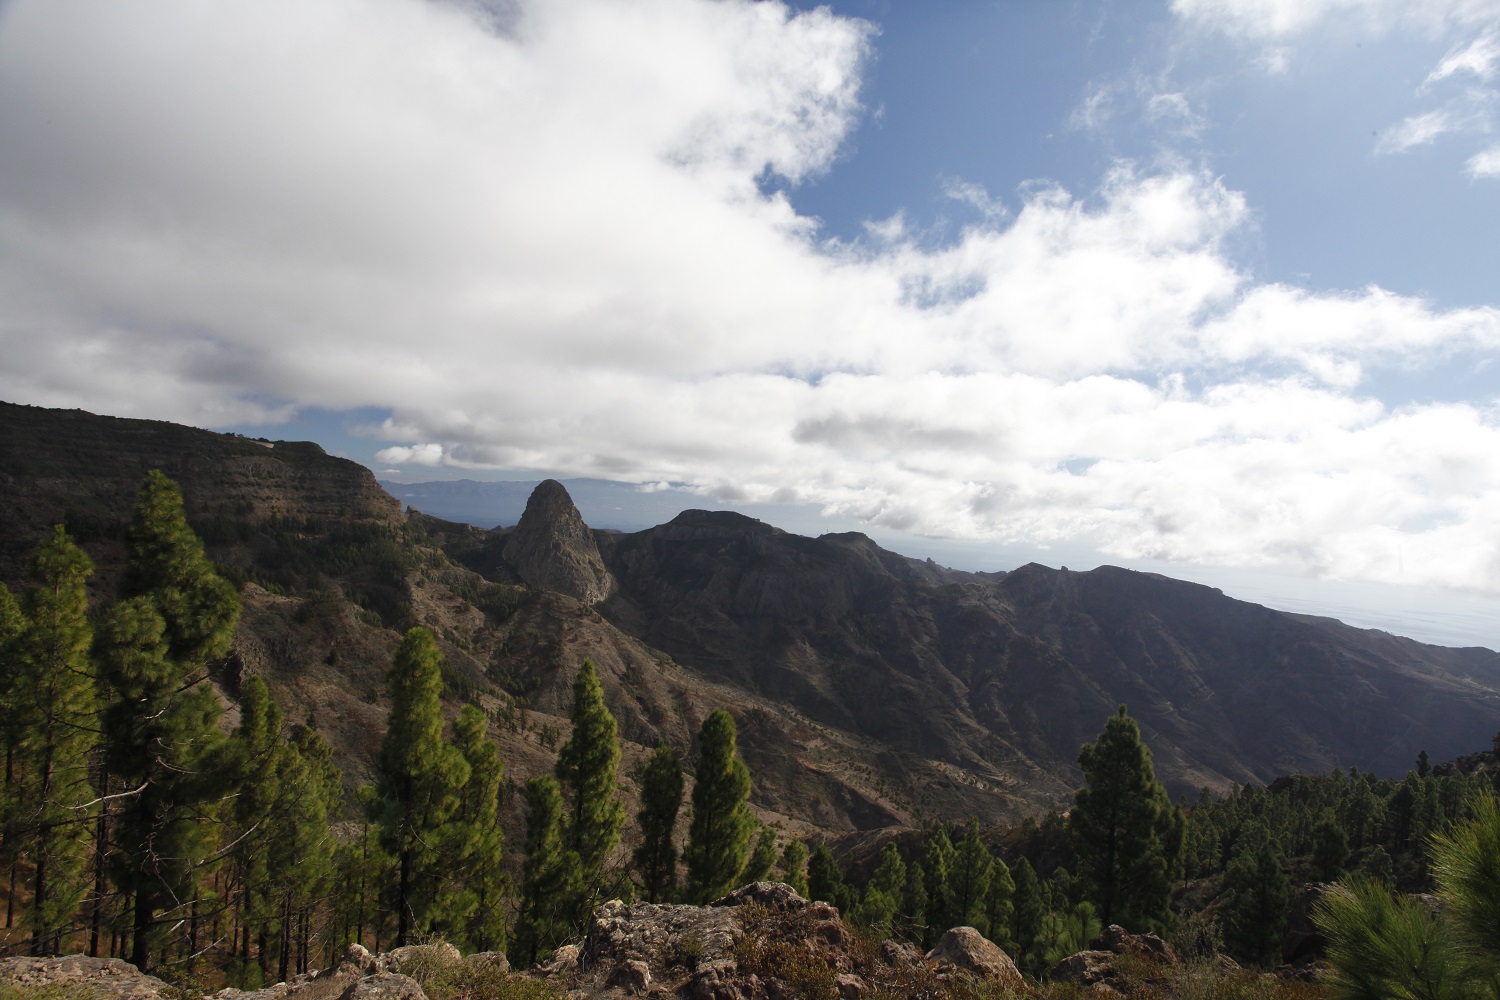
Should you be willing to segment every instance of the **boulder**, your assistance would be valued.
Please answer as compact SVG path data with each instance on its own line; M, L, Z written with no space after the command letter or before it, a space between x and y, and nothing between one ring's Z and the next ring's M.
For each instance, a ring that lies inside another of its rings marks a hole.
M338 1000L429 1000L417 981L398 973L382 972L361 979L351 984L339 995Z
M1076 982L1086 986L1098 983L1104 983L1113 978L1114 970L1113 964L1115 956L1113 952L1101 950L1089 950L1076 953L1062 960L1052 969L1050 979L1059 982Z
M352 943L347 946L339 963L339 967L346 967L363 975L369 975L378 971L378 959L361 944L357 943Z
M1091 943L1093 949L1107 951L1117 955L1130 954L1141 957L1160 965L1178 965L1178 957L1172 947L1156 934L1132 934L1119 925L1111 924L1102 934Z
M972 927L963 926L948 930L926 957L940 966L945 965L968 972L983 979L995 980L1008 985L1021 986L1024 978L1008 954Z
M156 1000L171 995L169 986L161 980L141 972L136 966L117 958L100 958L74 955L50 958L23 957L0 959L0 983L9 983L18 987L23 996L49 986L65 988L79 986L109 1000Z

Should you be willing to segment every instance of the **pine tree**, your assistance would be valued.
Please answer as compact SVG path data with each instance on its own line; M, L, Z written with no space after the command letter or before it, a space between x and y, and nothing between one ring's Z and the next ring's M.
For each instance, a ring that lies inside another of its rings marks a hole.
M677 851L673 840L675 827L683 796L684 785L681 764L675 753L664 744L659 744L640 771L640 786L641 806L638 816L643 842L634 850L633 858L648 902L668 902L675 895L676 884Z
M693 793L693 814L684 858L687 869L689 899L699 903L706 903L726 893L743 867L756 820L747 803L751 785L748 770L737 754L735 724L728 712L717 708L704 720L699 733L699 754Z
M949 880L949 888L952 900L952 915L955 925L983 927L985 908L993 875L994 861L982 841L977 819L971 816L966 825L965 837L956 850Z
M222 749L225 741L217 726L222 707L207 680L207 664L229 651L240 608L234 588L218 576L185 519L180 491L170 479L153 470L139 494L126 537L127 566L120 585L121 600L108 614L97 638L103 685L111 699L104 712L107 768L127 790L114 825L116 886L133 901L131 961L145 971L172 927L185 924L196 906L199 876L215 845L214 808L231 776Z
M1025 956L1031 952L1035 941L1040 933L1044 911L1040 883L1029 860L1023 857L1019 860L1013 873L1015 889L1013 899L1013 920L1009 936L1015 947L1014 955Z
M1279 964L1290 909L1294 899L1294 888L1284 868L1279 844L1269 834L1264 824L1256 821L1244 829L1222 881L1228 899L1220 906L1219 917L1227 947L1240 961Z
M618 844L626 813L618 795L618 766L621 754L616 721L606 705L593 661L585 659L573 686L572 735L560 750L555 773L572 802L565 835L565 846L579 855L586 896L580 902L583 913L591 913L594 899L602 889L604 864Z
M1313 852L1311 861L1314 879L1326 882L1332 881L1344 873L1350 854L1349 842L1346 833L1329 810L1312 830Z
M809 895L809 890L806 871L807 851L804 842L794 838L786 843L783 849L779 865L785 883L790 886L801 896L805 898Z
M62 929L73 916L86 892L86 854L89 814L78 807L96 798L88 777L89 755L97 739L96 676L89 655L92 633L87 618L86 580L94 568L86 555L74 545L60 524L38 550L30 572L36 586L27 593L25 603L27 626L13 645L19 669L11 706L19 726L17 808L12 811L9 836L17 835L33 866L31 954L40 955L60 950Z
M521 908L509 952L512 962L524 968L530 967L565 940L571 929L571 923L565 911L567 902L577 897L582 883L582 865L577 853L565 847L562 797L560 787L553 776L544 775L533 779L526 786L526 858L524 863Z
M246 986L262 984L269 972L265 938L273 915L270 897L269 844L273 835L272 827L277 796L277 784L284 747L281 710L271 698L263 679L253 674L241 684L240 721L234 739L239 791L232 808L230 871L232 901L238 932L238 981ZM251 978L249 969L252 941L256 942L259 957L258 974Z
M821 843L814 849L808 863L808 878L809 898L816 901L828 902L845 912L852 910L853 892L847 884L842 871L830 849Z
M956 861L956 851L946 830L940 828L927 840L924 866L927 903L925 920L928 931L934 940L945 931L963 923L957 915L951 885L951 874Z
M929 902L926 887L926 873L921 863L914 863L908 867L907 883L904 894L900 922L903 934L909 939L920 944L924 947L930 947L931 934L927 921Z
M391 706L387 732L379 753L375 803L383 847L395 861L397 873L394 902L398 920L396 946L405 946L413 933L430 928L444 867L435 846L444 840L446 826L458 805L458 792L468 777L468 765L460 754L443 741L441 655L430 630L417 626L407 632L387 676Z
M1085 744L1078 757L1087 785L1077 791L1069 822L1082 874L1104 924L1118 923L1132 930L1164 929L1170 918L1168 899L1181 854L1185 824L1181 810L1171 802L1162 784L1156 780L1150 750L1141 742L1138 725L1121 704L1096 743Z
M504 899L507 881L502 863L503 835L499 820L499 790L503 771L497 748L487 735L488 721L482 710L473 705L465 705L453 725L453 744L469 765L469 777L463 788L453 826L456 834L450 852L456 877L450 879L445 908L459 942L472 951L503 950L505 943L505 914Z
M0 737L3 741L4 767L4 784L0 788L0 863L9 871L6 927L12 926L14 904L20 894L17 885L20 835L18 810L23 804L17 781L17 754L20 746L22 714L19 704L20 694L17 642L27 625L19 604L7 587L0 583Z
M856 922L872 931L878 939L891 936L895 931L907 879L907 868L894 842L887 842L882 849L880 863L865 889L863 897L854 912Z
M270 892L279 926L277 979L284 982L294 974L308 971L310 923L314 911L329 892L334 869L335 843L329 831L329 817L343 797L341 775L332 760L332 750L310 726L296 726L279 758L276 782L279 793L273 809L274 822L269 846Z
M775 831L768 826L762 825L755 846L744 869L737 880L742 886L764 880L768 878L777 860Z
M1002 858L996 857L989 889L985 901L985 935L1009 953L1017 954L1017 946L1012 931L1014 917L1015 885L1012 874Z

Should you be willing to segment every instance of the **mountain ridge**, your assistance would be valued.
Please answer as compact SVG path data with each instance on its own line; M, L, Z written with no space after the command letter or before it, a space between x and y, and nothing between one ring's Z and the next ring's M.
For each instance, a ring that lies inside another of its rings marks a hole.
M1422 748L1441 760L1486 744L1500 724L1500 654L1480 648L1449 649L1235 600L1213 588L1110 566L1079 573L1032 563L1004 573L966 573L888 551L857 531L798 536L734 511L685 510L665 523L629 534L588 528L561 484L540 499L534 525L489 531L400 508L367 470L308 445L262 442L172 425L0 404L0 503L10 514L0 579L19 583L23 559L59 512L107 569L112 544L102 526L123 524L143 472L155 462L183 477L189 517L216 559L243 582L247 610L224 690L232 702L238 672L262 672L281 700L317 716L353 786L367 777L383 716L379 677L402 628L423 623L439 634L451 697L484 705L514 781L549 771L565 727L568 692L578 661L594 658L632 761L660 740L689 755L696 726L713 706L735 713L761 814L790 830L835 832L911 826L973 814L991 824L1066 803L1078 781L1075 754L1122 701L1130 706L1174 795L1341 766L1399 774Z

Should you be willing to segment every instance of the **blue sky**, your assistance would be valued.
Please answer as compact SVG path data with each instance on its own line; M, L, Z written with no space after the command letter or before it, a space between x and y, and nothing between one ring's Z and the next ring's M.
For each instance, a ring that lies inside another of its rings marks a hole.
M1500 0L1167 0L1163 2L839 2L829 7L734 0L266 0L262 2L15 0L0 7L0 119L7 123L0 197L0 398L319 442L394 479L585 477L681 493L685 505L738 506L773 522L864 528L893 548L953 562L1120 563L1202 580L1265 603L1320 610L1445 641L1500 643L1500 578L1500 295L1495 288L1500 187Z

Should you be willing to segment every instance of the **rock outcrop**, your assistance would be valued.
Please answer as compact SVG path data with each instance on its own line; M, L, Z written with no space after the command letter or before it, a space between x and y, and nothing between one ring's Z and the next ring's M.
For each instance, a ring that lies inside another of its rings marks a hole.
M1051 972L1051 980L1058 982L1072 982L1088 987L1104 986L1115 992L1123 984L1116 967L1117 960L1122 956L1130 956L1137 961L1161 967L1175 966L1179 964L1175 951L1159 936L1152 934L1132 934L1120 926L1112 924L1097 938L1091 942L1092 948L1067 957L1057 964Z
M168 985L155 977L141 973L136 966L117 958L97 958L75 955L55 958L38 958L24 957L0 959L0 982L16 985L24 993L39 992L45 987L82 987L110 1000L157 1000L167 995Z
M597 912L583 947L540 970L580 997L678 996L692 1000L783 1000L811 996L865 997L880 994L903 996L939 995L942 987L960 978L997 982L1005 988L1020 988L1023 979L1007 955L971 928L956 928L927 958L912 947L889 941L877 949L851 931L833 905L804 899L785 884L758 881L704 907L610 902Z
M1023 976L1009 955L998 946L984 937L974 927L963 926L947 930L927 957L933 963L970 973L981 979L997 981L1004 986L1017 989L1024 985Z
M531 495L520 521L506 540L503 554L505 560L525 582L532 586L564 594L587 604L594 604L608 597L614 589L614 582L601 557L592 532L585 523L564 486L555 480L546 480L539 484Z

